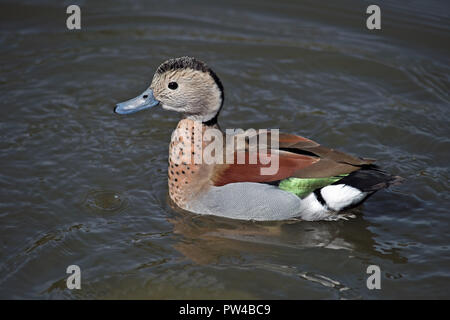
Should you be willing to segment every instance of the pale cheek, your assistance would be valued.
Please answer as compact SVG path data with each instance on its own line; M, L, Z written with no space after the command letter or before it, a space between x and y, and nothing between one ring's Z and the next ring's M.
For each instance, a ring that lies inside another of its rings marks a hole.
M171 93L164 91L166 90L162 90L156 95L155 96L156 99L164 103L165 102L172 101L173 99L170 94Z

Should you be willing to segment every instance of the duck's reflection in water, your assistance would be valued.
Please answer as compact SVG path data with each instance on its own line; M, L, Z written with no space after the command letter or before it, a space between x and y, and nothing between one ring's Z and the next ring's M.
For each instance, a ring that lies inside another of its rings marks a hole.
M375 241L376 235L368 229L372 224L363 218L359 208L352 211L356 217L345 221L325 222L327 221L312 222L297 220L266 222L262 222L235 220L212 216L195 215L181 210L170 203L175 212L168 220L174 225L174 234L181 236L175 245L176 250L195 263L203 264L219 262L224 259L237 259L247 254L264 254L269 253L275 249L281 254L280 250L315 248L323 248L333 250L344 250L351 255L358 253L362 260L372 256L382 257L397 263L405 263L407 259L399 255L398 251L382 252L377 249L380 245Z

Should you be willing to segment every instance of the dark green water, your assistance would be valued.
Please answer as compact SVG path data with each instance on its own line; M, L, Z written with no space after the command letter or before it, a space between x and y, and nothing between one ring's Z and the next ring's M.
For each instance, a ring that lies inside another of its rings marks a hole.
M449 171L450 8L446 1L378 1L382 14L382 31L369 31L365 26L367 1L250 1L227 2L145 1L138 2L78 1L82 12L81 31L67 31L65 7L73 2L3 1L0 5L1 116L0 123L0 298L125 298L210 298L329 299L450 298ZM173 210L168 203L166 183L168 143L179 116L159 109L120 118L112 112L114 104L135 96L149 85L155 68L165 59L189 54L209 63L225 85L226 100L220 121L222 128L275 128L309 137L324 145L377 160L385 169L408 179L403 185L377 194L355 211L358 218L337 222L254 223L195 216ZM82 290L66 289L66 267L72 264L81 266ZM366 268L373 263L381 268L381 290L366 289Z

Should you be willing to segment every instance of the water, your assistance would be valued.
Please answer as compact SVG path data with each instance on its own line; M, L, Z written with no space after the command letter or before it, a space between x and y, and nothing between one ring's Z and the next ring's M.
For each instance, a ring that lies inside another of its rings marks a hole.
M67 31L65 9L71 2L10 1L0 4L0 90L2 101L0 164L1 207L0 214L0 298L161 299L172 298L331 299L449 298L450 257L449 252L449 72L450 34L449 5L443 1L388 1L379 3L382 11L382 31L370 31L365 28L367 2L267 1L248 0L231 2L139 1L111 4L107 1L79 1L82 13L82 31ZM185 55L198 57L211 65L225 85L226 102L220 120L222 128L275 128L309 137L324 145L377 160L382 167L407 179L404 185L380 192L355 211L357 218L338 222L293 222L255 223L196 216L173 209L168 201L166 184L168 143L179 116L159 109L122 117L113 114L113 106L142 92L150 82L155 68L165 59ZM66 267L72 264L81 266L83 289L71 291L66 288ZM381 268L381 290L366 289L366 268L373 263Z

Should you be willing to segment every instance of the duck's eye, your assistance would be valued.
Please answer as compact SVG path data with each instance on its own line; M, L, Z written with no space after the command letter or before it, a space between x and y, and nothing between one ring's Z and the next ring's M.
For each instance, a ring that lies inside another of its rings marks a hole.
M168 88L172 90L174 90L178 88L178 84L175 82L171 82L168 84Z

